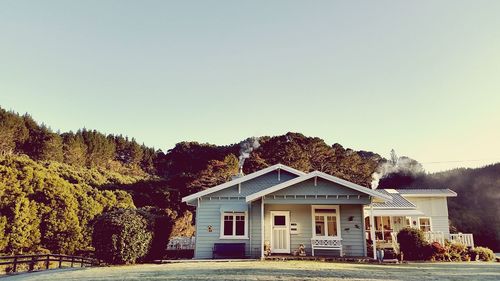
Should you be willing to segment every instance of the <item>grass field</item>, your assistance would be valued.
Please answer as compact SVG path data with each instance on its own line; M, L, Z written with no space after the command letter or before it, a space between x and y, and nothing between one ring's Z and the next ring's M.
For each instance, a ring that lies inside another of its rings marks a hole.
M244 262L212 262L194 263L196 262L156 265L149 264L143 265L57 270L17 275L4 278L0 278L3 281L16 281L20 280L33 281L92 280L226 280L360 280L468 280L500 280L500 263L430 263L395 265L360 264L344 263L332 263L308 261L288 261L284 262L276 261L246 261Z

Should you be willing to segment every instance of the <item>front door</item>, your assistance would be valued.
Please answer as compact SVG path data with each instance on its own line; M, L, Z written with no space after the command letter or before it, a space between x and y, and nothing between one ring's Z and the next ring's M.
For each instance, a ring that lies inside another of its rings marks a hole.
M271 249L272 253L290 253L290 215L289 211L271 211Z

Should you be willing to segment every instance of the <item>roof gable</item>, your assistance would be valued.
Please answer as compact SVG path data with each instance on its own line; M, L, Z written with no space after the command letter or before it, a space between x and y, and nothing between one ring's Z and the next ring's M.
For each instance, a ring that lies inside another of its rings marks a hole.
M299 176L305 175L305 173L287 166L281 164L277 164L266 168L244 176L234 179L230 181L207 189L190 195L182 198L182 202L188 202L203 196L210 194L232 187L237 186L237 185L256 178L271 172L278 170L283 170L294 175Z
M306 174L277 185L270 187L266 189L247 196L246 199L247 202L256 200L261 197L281 190L316 177L329 181L359 192L375 197L384 201L391 201L392 197L388 195L356 184L322 172L316 171Z

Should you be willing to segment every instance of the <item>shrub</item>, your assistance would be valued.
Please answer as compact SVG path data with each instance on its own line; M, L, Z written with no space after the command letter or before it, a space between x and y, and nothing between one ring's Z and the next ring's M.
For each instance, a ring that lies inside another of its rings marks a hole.
M433 255L432 259L434 260L443 261L448 259L448 252L446 248L438 242L432 242L430 246L431 246L433 254Z
M400 245L400 250L404 255L404 259L409 260L416 260L427 259L432 256L432 248L425 240L423 232L421 230L407 227L399 231L397 235L397 239Z
M476 247L471 250L471 256L473 260L477 260L476 259L484 261L493 261L497 258L496 257L492 250L488 248L484 247Z
M448 251L450 260L455 261L467 260L466 259L466 255L468 254L467 247L466 245L459 243L453 243L449 246Z
M141 211L134 209L117 209L102 214L95 220L93 234L93 245L95 249L95 254L96 258L100 259L109 264L128 264L133 263L145 257L149 250L152 240L153 235L148 222L144 215Z

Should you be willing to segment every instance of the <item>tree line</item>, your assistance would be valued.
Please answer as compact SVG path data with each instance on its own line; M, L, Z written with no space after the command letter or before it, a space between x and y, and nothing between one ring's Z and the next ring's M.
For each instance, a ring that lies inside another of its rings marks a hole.
M124 173L147 173L154 174L154 159L157 151L153 148L138 144L134 138L130 139L121 135L104 134L94 130L81 129L75 132L68 132L62 133L54 132L44 124L39 124L28 114L22 115L0 108L0 155L25 154L34 160L45 161L55 161L77 166L94 167L105 167L111 170L120 171Z

